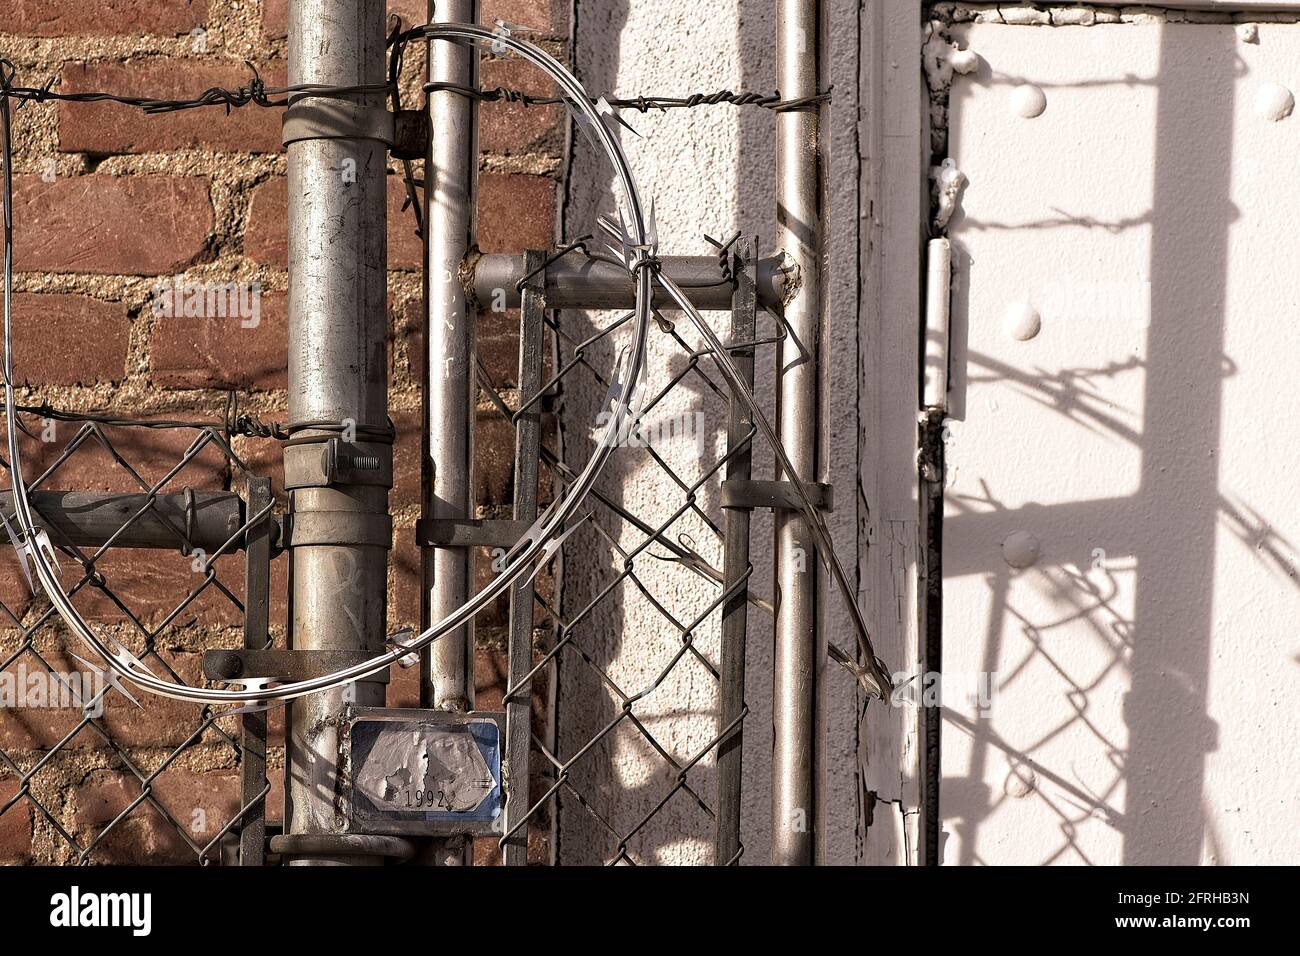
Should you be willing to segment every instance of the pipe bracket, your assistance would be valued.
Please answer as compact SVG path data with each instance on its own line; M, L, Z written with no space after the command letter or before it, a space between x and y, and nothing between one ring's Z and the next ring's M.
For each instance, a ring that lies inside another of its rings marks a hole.
M284 450L285 489L350 485L389 487L393 487L392 446L380 443L346 442L338 437L329 437L286 446Z
M282 121L282 142L286 147L295 142L318 139L376 140L388 147L397 159L418 159L425 155L429 133L427 117L423 110L404 110L393 113L381 107L372 107L344 101L325 101L314 99L296 103L286 108Z
M459 548L464 547L513 547L529 530L532 524L526 521L444 518L418 519L416 530L416 543L421 547Z
M290 514L286 523L287 546L297 547L312 546L364 546L392 549L392 519L390 515L355 511L307 511Z
M279 648L261 649L225 649L205 651L202 662L206 679L217 681L229 681L247 677L271 677L287 681L297 681L315 679L372 660L378 652L354 650L294 650ZM365 681L388 684L390 679L389 670L385 669L365 678Z
M784 481L738 480L725 480L722 485L721 507L725 509L750 510L757 508L767 508L778 510L801 511L803 506L795 484ZM828 513L834 511L833 486L823 483L806 483L814 507Z

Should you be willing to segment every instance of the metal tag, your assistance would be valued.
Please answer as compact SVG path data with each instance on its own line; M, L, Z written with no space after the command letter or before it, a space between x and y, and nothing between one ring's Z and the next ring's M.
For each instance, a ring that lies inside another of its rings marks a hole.
M344 745L350 771L345 777L344 794L349 810L347 827L352 833L413 835L483 834L500 832L504 802L501 760L504 714L479 712L462 714L410 709L354 708Z

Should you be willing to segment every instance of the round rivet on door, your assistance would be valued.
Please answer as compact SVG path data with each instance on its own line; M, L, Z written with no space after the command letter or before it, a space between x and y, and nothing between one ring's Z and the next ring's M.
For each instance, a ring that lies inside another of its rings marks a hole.
M1273 122L1277 122L1290 116L1295 106L1294 97L1290 90L1280 84L1269 82L1260 85L1256 92L1255 101L1255 108L1257 113L1261 118Z
M1045 94L1042 89L1032 84L1023 84L1011 90L1011 104L1016 113L1025 118L1036 118L1044 112L1047 104Z
M1014 303L1008 307L1004 316L1003 323L1005 334L1018 341L1026 341L1036 337L1041 328L1041 318L1038 312L1028 303Z
M1023 531L1017 531L1007 536L1002 543L1001 549L1004 560L1009 566L1019 569L1027 568L1036 562L1040 553L1040 542L1034 535Z

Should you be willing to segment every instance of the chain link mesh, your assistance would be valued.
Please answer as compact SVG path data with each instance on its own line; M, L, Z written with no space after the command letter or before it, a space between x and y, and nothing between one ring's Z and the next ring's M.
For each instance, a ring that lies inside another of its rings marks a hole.
M0 825L31 825L34 862L50 864L217 862L220 842L250 813L261 813L271 787L249 806L241 805L238 768L242 756L236 719L215 716L212 708L128 692L76 656L81 650L43 594L29 592L16 554L6 548L0 609L0 690L7 698L0 710ZM159 506L160 496L218 490L239 491L251 473L219 427L168 423L133 428L90 421L75 425L23 414L30 497L39 516L38 493L55 489L131 494L118 529L98 548L79 547L58 530L51 531L65 585L76 606L104 634L121 643L163 679L202 685L201 653L209 648L242 646L244 562L238 549L247 526L231 528L230 540L209 554L195 548L188 528ZM124 550L114 543L145 522L160 522L175 537L175 549ZM56 437L71 427L75 433L64 442Z
M540 687L557 688L556 733L533 735L531 802L526 817L503 835L503 844L523 826L558 825L560 859L566 863L714 862L715 760L720 743L740 730L747 711L724 727L720 726L719 623L724 605L738 593L745 595L754 567L729 587L723 588L720 490L727 463L752 445L755 428L728 447L726 427L730 395L703 348L664 314L657 313L644 398L637 403L637 426L611 462L584 509L588 519L564 547L561 599L536 596L552 627L538 633L532 672L506 692L507 701ZM544 478L562 486L572 474L565 460L583 461L601 424L598 414L620 351L620 335L630 332L630 315L595 320L581 313L546 313L555 369L537 395L520 398L517 391L480 379L495 414L512 420L548 395L565 426L563 455L543 447ZM748 344L761 350L781 341L775 334ZM654 494L634 497L648 487Z
M502 844L525 828L533 839L561 827L564 862L638 863L655 861L665 824L694 844L687 860L711 863L715 806L713 762L720 742L739 730L746 713L719 727L718 619L725 603L747 587L751 574L724 590L719 489L728 462L752 443L754 431L727 447L728 390L711 372L708 355L664 315L658 313L651 360L668 370L639 404L637 425L588 501L586 521L560 552L563 565L581 570L582 584L538 588L532 630L533 668L524 680L505 689L504 700L541 700L543 714L535 715L529 810L500 838ZM13 698L0 711L0 818L28 813L39 863L217 862L221 841L247 817L272 807L270 784L250 805L240 803L240 737L235 718L219 718L208 708L138 693L139 706L72 655L79 651L44 595L28 592L15 554L4 554L6 587L0 593L0 673ZM79 547L53 533L64 583L81 613L167 679L201 685L203 650L242 647L244 562L239 546L246 523L215 553L203 554L159 503L161 496L206 491L240 492L252 473L218 426L182 422L60 421L30 413L22 415L31 497L52 489L134 494L117 531L98 549ZM591 438L575 427L606 395L627 315L596 323L578 313L545 313L550 355L542 389L526 397L510 382L493 383L480 362L480 385L492 416L512 423L541 404L568 423L561 453L554 426L544 433L540 486L543 504L574 475L565 461L583 459ZM156 518L175 538L174 550L126 550L113 545L134 527ZM622 490L629 477L656 488L653 500L625 501ZM641 778L633 787L610 782L628 772ZM23 688L47 690L37 707ZM551 693L555 698L553 720L544 713ZM67 441L40 440L70 430ZM611 642L610 621L623 624ZM776 335L750 344L774 346Z

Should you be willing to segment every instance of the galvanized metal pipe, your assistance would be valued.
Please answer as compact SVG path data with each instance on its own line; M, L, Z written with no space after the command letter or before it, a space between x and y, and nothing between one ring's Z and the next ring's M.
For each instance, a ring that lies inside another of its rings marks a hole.
M474 433L476 388L474 318L462 281L461 268L468 252L474 246L478 159L477 101L451 92L432 92L428 99L430 138L425 167L424 214L425 246L423 339L425 350L422 396L424 415L421 515L426 518L468 518L475 514ZM472 620L431 645L421 656L421 702L424 707L467 712L474 704L473 654L474 629ZM471 549L442 547L422 549L422 630L449 614L469 600L473 586L473 558ZM465 44L435 41L428 43L427 81L478 87L478 48ZM429 22L478 23L479 0L429 0ZM438 865L466 863L471 859L466 840L436 840L421 856L422 862Z
M474 429L476 385L474 370L474 319L460 277L461 264L474 242L478 149L476 100L449 92L429 94L430 141L425 170L425 382L425 451L422 474L422 516L426 518L466 518L474 516ZM463 711L473 706L473 623L435 642L422 660L422 704L427 707ZM473 585L472 554L468 548L435 548L423 550L422 629L467 602ZM478 80L478 47L435 40L428 45L427 81L476 87ZM478 0L430 0L429 22L478 22Z
M196 492L158 495L62 491L32 491L28 497L37 527L51 531L52 543L96 549L111 541L114 548L178 549L185 540L194 548L211 554L223 546L243 526L245 509L240 496L231 492ZM13 515L11 490L0 493L0 507L9 515ZM238 540L231 544L231 551L241 550L245 542Z
M545 272L545 296L547 308L598 309L631 309L635 302L635 285L623 264L588 259L575 252L548 265ZM662 258L662 271L680 287L699 310L730 310L736 282L725 274L718 256L666 256ZM527 274L520 255L491 254L473 257L466 262L467 284L481 308L499 310L519 308L521 299L518 283ZM757 265L757 287L759 306L780 313L789 290L797 285L796 275L788 270L781 256L761 259ZM672 301L656 286L654 306L673 310Z
M288 145L289 355L288 413L291 420L354 421L357 425L384 426L387 421L386 312L386 146L369 139L306 139ZM292 642L295 649L383 651L386 636L387 548L342 542L291 547ZM385 77L385 0L292 0L289 15L289 82L336 85L384 84ZM331 834L341 827L335 808L338 749L337 718L349 700L361 705L383 706L384 683L363 681L296 700L290 705L286 820L289 834ZM387 520L387 488L375 485L334 485L294 489L291 507L295 515L351 512ZM353 855L312 854L291 859L289 863L350 865L381 860ZM321 456L319 443L286 447L286 466L293 456ZM382 93L326 102L384 107ZM366 445L367 453L391 454L391 448Z
M813 538L805 520L795 511L776 512L774 733L772 862L781 865L812 865L822 857L823 807L821 789L824 722L822 680L825 656L823 580ZM778 246L802 275L798 291L784 310L789 333L778 351L778 430L794 469L807 480L827 480L827 448L824 377L827 159L828 137L825 103L804 110L779 113L777 119ZM826 4L821 0L777 0L777 87L786 98L810 97L825 90L827 65Z

